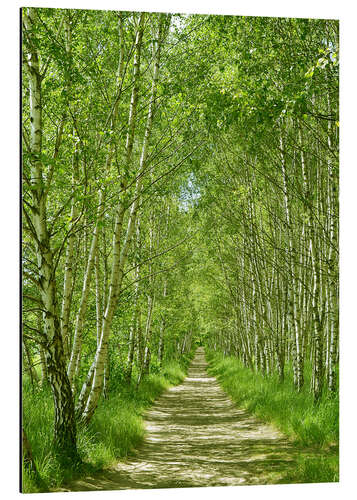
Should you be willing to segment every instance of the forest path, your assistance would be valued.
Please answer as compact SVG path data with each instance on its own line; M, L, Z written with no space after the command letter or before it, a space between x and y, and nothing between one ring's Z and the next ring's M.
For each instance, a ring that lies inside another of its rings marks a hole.
M158 488L168 488L257 484L274 484L287 472L292 470L296 464L295 460L302 452L279 432L271 426L260 422L245 410L237 408L216 382L216 378L208 376L206 369L207 365L203 349L199 347L188 371L188 375L181 385L173 387L161 396L145 416L147 434L143 443L125 462L119 462L114 469L109 469L97 474L74 481L60 491L108 490Z

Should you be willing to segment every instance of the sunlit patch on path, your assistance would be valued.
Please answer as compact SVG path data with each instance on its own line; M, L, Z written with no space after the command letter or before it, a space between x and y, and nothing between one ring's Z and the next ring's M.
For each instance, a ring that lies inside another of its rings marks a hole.
M171 389L162 396L145 416L147 435L144 442L131 458L125 462L121 462L113 469L74 482L62 491L104 490L158 488L167 488L274 483L295 466L295 461L300 451L275 429L260 422L246 411L237 408L219 386L216 379L208 376L206 370L207 365L203 349L198 349L187 376L182 384Z

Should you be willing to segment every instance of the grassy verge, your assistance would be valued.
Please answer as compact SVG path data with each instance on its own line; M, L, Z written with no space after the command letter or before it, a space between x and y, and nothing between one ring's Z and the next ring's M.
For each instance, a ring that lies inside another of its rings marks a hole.
M260 374L256 374L246 367L235 357L224 357L221 353L207 352L207 360L209 364L209 372L218 379L222 387L237 405L245 408L264 421L272 424L282 431L298 445L311 448L315 454L314 458L301 456L297 464L296 470L293 475L285 477L282 482L331 482L338 481L339 471L338 449L339 431L339 404L337 396L333 398L324 393L321 401L318 405L314 405L312 393L310 395L308 383L300 394L294 389L291 370L287 370L285 381L280 384L277 374L265 377Z
M41 482L23 469L23 493L45 491L57 488L62 484L78 476L110 465L120 458L126 457L144 438L143 413L155 400L162 393L171 386L179 384L185 377L185 371L192 356L183 358L180 362L172 361L163 366L159 373L151 374L144 379L137 390L132 386L128 386L122 381L114 385L107 399L102 399L91 422L88 427L78 429L78 448L82 459L84 463L76 469L63 469L52 452L51 440L53 433L53 417L54 411L51 390L47 387L32 392L29 382L24 380L23 393L23 405L24 425L32 450Z

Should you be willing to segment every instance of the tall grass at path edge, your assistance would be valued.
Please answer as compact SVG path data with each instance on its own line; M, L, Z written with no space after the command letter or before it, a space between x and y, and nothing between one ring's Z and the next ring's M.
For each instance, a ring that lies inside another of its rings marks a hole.
M314 404L313 397L309 390L310 367L306 366L305 385L302 391L298 394L293 385L293 377L291 368L286 366L285 382L279 382L278 374L264 376L244 366L242 362L235 357L225 357L222 353L206 350L206 357L209 364L208 372L216 377L224 390L239 407L243 407L263 421L272 424L284 433L298 446L310 448L314 456L309 458L303 457L298 461L295 473L291 476L284 478L283 482L338 482L339 472L338 443L339 439L339 405L338 394L332 397L325 391L319 404Z
M179 361L170 361L160 369L144 378L139 387L135 389L135 381L129 386L122 380L113 383L107 399L102 399L89 425L77 428L77 446L83 463L70 469L64 469L52 451L54 409L52 396L49 386L33 390L29 380L25 379L23 383L23 425L30 444L40 480L32 475L23 467L22 472L22 493L29 493L54 490L75 477L113 465L118 459L126 457L143 439L145 433L142 416L145 410L152 405L156 398L171 386L181 383L185 379L187 366L192 358L192 354L184 357Z

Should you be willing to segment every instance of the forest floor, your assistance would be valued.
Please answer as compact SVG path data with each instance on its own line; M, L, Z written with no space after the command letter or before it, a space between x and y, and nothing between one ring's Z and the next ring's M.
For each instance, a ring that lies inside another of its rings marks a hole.
M238 409L217 383L216 378L208 376L206 369L207 365L203 348L198 348L185 380L181 385L171 388L161 396L145 415L146 436L142 444L125 461L121 461L114 467L74 481L62 487L60 491L116 490L125 489L169 488L259 484L271 484L282 482L284 477L294 470L298 457L313 455L315 451L299 447L272 426L263 423L244 409Z

